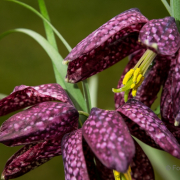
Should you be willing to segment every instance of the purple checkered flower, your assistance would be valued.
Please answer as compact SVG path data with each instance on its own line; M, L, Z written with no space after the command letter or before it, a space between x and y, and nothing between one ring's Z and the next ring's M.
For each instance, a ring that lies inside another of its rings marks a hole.
M134 8L135 9L130 9L116 16L104 24L85 38L81 42L77 44L64 60L64 64L68 63L68 67L66 79L68 82L75 83L85 79L113 65L132 53L142 49L149 49L157 55L164 57L171 57L176 53L180 46L180 36L177 29L174 18L170 17L167 17L163 19L155 19L149 21L146 17L141 14L139 10Z
M127 125L131 134L151 146L159 149L163 149L179 159L180 129L172 124L178 125L180 121L179 98L180 79L179 72L180 57L179 53L180 41L180 36L173 17L168 17L160 19L149 20L140 13L138 9L130 9L120 14L113 18L93 32L74 47L68 56L64 59L64 64L68 64L67 76L66 77L67 82L75 83L85 79L113 65L130 54L130 60L123 73L118 84L119 93L115 93L115 106L117 111L121 114ZM162 120L159 119L149 108L155 100L162 84L163 86L163 91L161 101L161 110ZM133 170L133 179L140 179L140 176L146 174L139 173L139 169ZM125 75L132 69L132 71L125 78ZM141 71L139 72L132 75L135 71ZM129 89L132 89L132 95L130 93ZM126 103L124 101L128 99L131 99ZM153 179L153 177L148 177L149 179ZM124 95L127 98L124 100ZM133 94L134 98L131 100Z
M155 148L163 150L180 159L180 146L175 138L162 122L153 112L153 111L143 104L133 98L115 111L102 110L97 108L93 108L87 120L81 129L72 132L64 136L62 142L62 151L65 173L65 180L78 179L88 179L86 180L96 179L95 168L93 161L94 158L96 161L96 167L102 180L114 180L113 169L124 174L130 165L132 171L131 174L133 180L149 179L154 180L154 174L152 166L147 157L139 145L135 142L135 148L133 142L129 133L136 137L145 143Z
M63 155L66 180L79 179L96 179L95 168L97 169L102 179L114 179L113 170L116 170L125 173L131 163L133 172L136 172L135 177L137 174L138 160L136 157L132 163L132 158L134 157L135 151L135 146L128 129L121 115L116 111L103 110L96 108L92 109L89 117L81 129L77 129L78 125L78 113L64 90L57 84L48 84L32 87L23 85L15 87L14 91L8 96L0 101L0 116L5 115L16 110L28 107L24 110L14 115L4 122L0 129L0 142L8 146L25 145L9 159L6 164L1 178L6 180L18 177L24 174L48 161L55 156ZM151 170L153 174L149 177L154 177L151 165L145 154L140 166L146 164ZM141 148L136 144L136 149L138 149L137 156L139 152L144 154ZM140 176L145 172L145 168L141 170ZM94 158L96 161L96 167L94 163Z
M12 116L1 125L0 130L0 142L8 146L25 145L17 152L7 161L6 165L2 174L2 179L10 179L18 177L37 167L46 162L55 156L61 155L61 141L63 136L67 133L77 129L78 127L78 119L79 115L72 102L64 90L60 85L56 84L44 84L46 85L35 86L31 86L33 87L23 85L15 87L14 91L8 96L1 100L0 101L0 116L5 115L16 110L28 107L28 108Z
M88 118L81 129L78 129L78 113L64 90L57 84L48 84L44 85L31 87L22 85L15 88L13 92L7 97L0 101L0 116L4 115L16 110L28 107L28 108L14 115L4 122L0 129L0 142L8 146L24 145L24 147L14 154L7 162L1 177L6 180L18 177L39 166L54 157L62 154L63 158L66 180L81 179L89 180L97 178L96 171L102 179L114 180L113 169L124 174L131 166L132 173L132 177L139 180L145 177L153 180L154 176L153 169L147 157L139 145L132 140L130 132L135 136L144 142L151 145L156 148L165 150L174 156L180 159L180 147L176 140L161 121L145 106L134 100L127 103L116 111L102 110L97 108L93 108Z
M122 117L118 112L99 109L97 108L92 108L91 112L88 118L85 122L82 128L65 135L62 141L62 153L64 165L65 175L65 180L73 180L77 179L86 180L90 180L97 179L96 174L96 170L97 168L98 173L102 180L109 180L114 179L113 170L115 170L124 173L127 171L130 164L135 153L135 146L128 129ZM95 168L94 158L96 162L96 166Z
M113 178L113 169L125 173L128 169L133 157L135 153L135 146L127 127L119 113L115 111L109 111L96 108L92 109L91 113L88 119L84 124L82 129L78 129L78 119L79 115L65 91L57 84L48 84L32 87L23 85L15 87L14 91L8 96L0 101L0 115L2 116L19 109L27 108L12 116L4 122L0 128L0 142L8 146L12 146L25 145L9 159L6 164L1 178L6 180L18 177L24 174L48 161L55 156L63 155L66 179L91 179L96 176L95 172L95 168L99 168L100 176L104 177L108 171L109 172L108 176ZM107 172L105 174L101 174L100 168L104 168ZM95 167L94 158L96 159L97 167Z
M115 95L115 105L116 109L125 103L124 99L125 91L127 96L132 97L127 91L132 88L132 95L149 107L150 107L156 98L162 84L164 87L161 104L161 110L163 119L166 120L169 115L169 120L177 125L179 124L180 120L179 107L180 103L178 94L179 90L179 61L180 56L178 51L180 46L180 36L173 17L167 17L163 19L159 19L149 20L141 14L138 9L130 9L116 16L93 32L74 47L70 54L65 58L64 63L68 63L68 67L66 79L69 82L75 83L85 79L113 65L125 57L131 55L130 60L121 77L117 87L119 91ZM124 84L123 82L125 75L132 70L139 70L141 71L135 79L129 75L125 79ZM169 101L166 101L166 96L168 96ZM128 83L131 79L132 83Z

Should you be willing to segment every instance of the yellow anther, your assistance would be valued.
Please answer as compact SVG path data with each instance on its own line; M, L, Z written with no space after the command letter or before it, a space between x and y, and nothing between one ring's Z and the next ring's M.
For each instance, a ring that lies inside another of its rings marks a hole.
M131 88L132 90L135 86L134 82L131 86Z
M133 82L136 83L138 75L140 74L140 68L138 68L134 71L133 78Z
M130 69L126 74L123 80L123 85L125 85L132 76L134 72L134 69Z
M124 174L124 175L127 180L132 180L131 175L131 169L129 165L128 171Z
M135 97L137 92L137 89L133 89L132 92L132 96Z
M143 74L139 74L137 78L136 84L138 84L143 76L141 75Z
M139 81L139 83L138 81L135 87L136 90L142 83L144 79L144 76L142 76Z
M131 170L130 165L126 173L121 173L115 170L113 170L115 180L123 180L121 179L126 180L132 180L131 175Z
M119 172L115 170L113 170L115 180L121 180L120 176L120 172Z

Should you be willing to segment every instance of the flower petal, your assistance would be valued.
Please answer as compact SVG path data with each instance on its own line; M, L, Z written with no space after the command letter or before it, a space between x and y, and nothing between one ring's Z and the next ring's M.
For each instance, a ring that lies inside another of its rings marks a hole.
M16 178L38 167L48 161L53 157L56 156L61 155L61 139L57 139L55 140L51 140L47 141L37 144L29 144L25 146L22 148L11 157L7 162L4 169L2 174L2 178L6 180Z
M155 180L153 168L148 158L142 149L137 142L133 141L135 142L136 149L136 153L131 164L131 170L132 172L131 171L132 180Z
M149 107L151 107L151 106L157 97L157 95L160 89L162 84L164 84L164 82L167 77L167 73L170 67L170 63L171 57L159 56L157 56L154 63L155 63L145 77L145 78L141 85L138 89L137 94L135 98L136 99L140 101L144 104Z
M0 116L5 115L16 110L24 108L41 102L48 101L58 100L63 102L66 103L73 105L72 101L70 99L67 94L62 87L58 84L43 84L45 85L35 86L27 86L23 85L19 86L16 86L12 93L8 96L1 100L0 101Z
M180 158L180 146L176 140L163 123L153 112L153 111L142 103L134 99L131 99L125 104L120 108L116 110L123 114L138 125L139 129L145 130L147 135L149 135L161 148L169 153L174 156L178 158ZM146 144L146 140L145 138L145 142Z
M14 115L4 122L1 127L0 132L0 142L6 144L4 145L12 146L32 143L33 142L37 142L51 139L62 136L66 133L72 130L77 128L78 124L78 117L79 115L76 109L72 106L68 104L59 102L44 102L36 105Z
M178 79L177 82L174 78L175 78L174 74L179 75L177 74L176 73L175 68L176 66L177 73L179 68L179 67L175 65L177 65L179 64L176 59L178 57L176 56L172 58L171 63L170 69L168 73L168 76L165 82L162 93L161 98L161 115L162 121L172 123L170 124L174 124L175 114L177 115L177 110L180 108L173 109L173 105L175 101L176 104L176 97L178 101L178 88L179 90ZM172 96L175 97L173 102ZM175 81L173 84L173 78Z
M78 179L87 180L92 180L96 179L95 176L95 168L93 160L93 156L94 157L86 143L83 139L82 137L82 133L81 129L79 129L77 130L65 135L62 140L62 153L64 166L65 176L65 180L74 180Z
M140 43L137 40L139 32L143 25L149 20L141 14L138 9L130 9L120 14L113 18L93 32L79 43L70 53L65 59L65 61L69 62L67 74L67 81L70 82L75 83L91 76L111 66L122 59L135 51L141 47Z
M169 131L171 132L178 142L180 145L180 128L176 126L174 126L174 125L167 122L165 122L165 124Z
M146 49L142 49L140 50L139 50L130 55L130 59L129 57L130 60L126 66L122 74L118 83L117 89L123 87L124 85L123 86L122 82L126 73L135 66L138 61L144 53ZM115 97L114 95L115 101L115 108L117 109L125 103L124 100L124 92L119 92L121 93L115 93ZM129 98L132 98L132 96L130 92L129 94Z
M123 118L115 111L102 110L97 108L92 108L90 115L83 125L82 131L85 139L88 144L94 153L101 162L108 168L116 170L120 172L126 172L130 163L135 152L135 149L133 141L130 135L127 127L123 120Z
M175 21L173 17L166 17L163 19L155 19L151 20L147 23L144 25L139 34L139 38L141 42L149 48L152 49L159 54L164 55L172 55L176 53L180 46L180 35L177 28ZM157 48L156 46L157 44Z
M179 50L177 55L175 59L175 65L173 69L174 71L173 70L172 75L171 92L172 102L172 106L174 118L180 125L180 50Z

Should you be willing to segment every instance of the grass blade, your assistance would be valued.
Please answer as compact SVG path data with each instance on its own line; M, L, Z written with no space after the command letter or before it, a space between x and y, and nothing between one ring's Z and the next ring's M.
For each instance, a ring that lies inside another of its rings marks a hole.
M22 6L30 10L36 14L38 16L50 26L54 32L62 42L64 44L68 51L71 51L72 49L65 39L63 37L51 23L44 17L42 16L44 15L40 15L42 14L37 11L37 10L30 6L22 2L20 2L16 0L6 0L12 2L13 2Z
M27 29L22 29L16 29L7 31L4 33L0 35L0 39L1 39L9 34L16 32L18 32L23 33L28 35L34 39L39 43L49 56L51 58L52 62L56 67L58 72L58 82L67 92L74 104L77 109L80 110L86 111L86 107L82 94L80 90L76 84L70 84L65 82L63 77L65 77L66 73L66 66L64 67L62 66L62 62L63 58L61 56L57 51L44 37L37 33L31 30Z

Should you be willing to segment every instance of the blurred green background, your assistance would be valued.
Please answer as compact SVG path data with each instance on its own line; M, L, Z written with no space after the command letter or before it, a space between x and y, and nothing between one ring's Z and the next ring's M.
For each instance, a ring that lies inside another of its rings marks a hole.
M52 24L56 27L72 47L73 47L80 41L97 28L110 19L120 13L130 8L137 7L148 19L158 18L162 18L169 15L160 0L93 0L89 1L85 0L46 0L46 4L48 9ZM38 85L48 83L54 83L55 81L51 60L40 46L32 39L26 35L18 33L14 33L6 37L0 41L0 93L9 94L15 86L23 84L28 85ZM26 28L31 29L45 36L43 24L41 19L28 10L14 3L0 0L0 33L10 29L19 28ZM114 66L104 71L99 74L98 107L104 109L114 109L114 95L111 91L112 87L116 87L120 76L127 62L127 58ZM156 150L152 148L148 148L149 155L156 171L156 179L163 180L178 180L180 176L180 171L171 169L167 171L166 166L174 167L172 165L180 166L180 161L163 152ZM51 179L56 180L63 180L64 178L63 166L61 157L57 157L52 160L22 177L18 178L20 180L26 179L43 180ZM1 173L7 160L18 148L11 148L0 144L0 171ZM61 53L64 58L68 53L67 51L59 40L57 40L60 53ZM37 1L33 0L22 1L39 10ZM1 123L6 119L2 116Z

